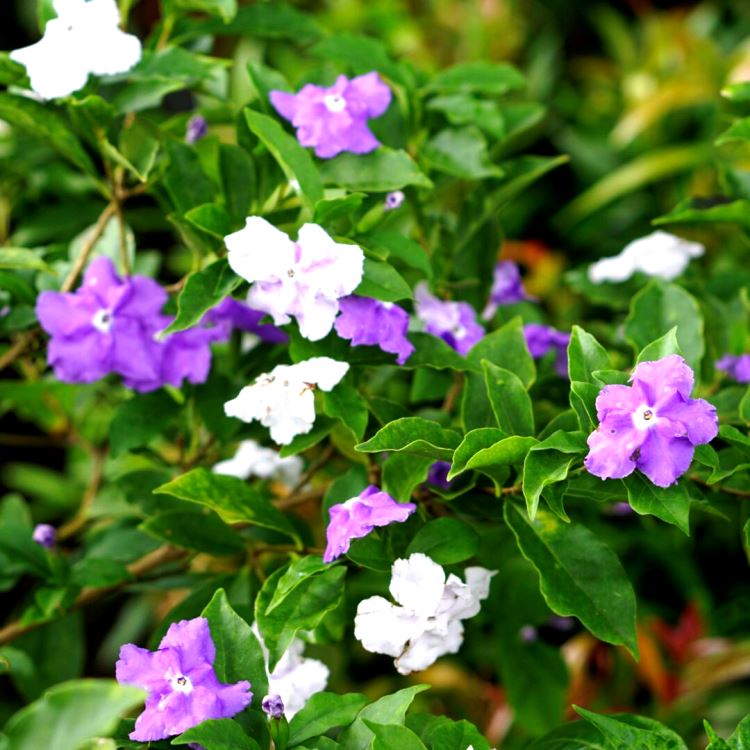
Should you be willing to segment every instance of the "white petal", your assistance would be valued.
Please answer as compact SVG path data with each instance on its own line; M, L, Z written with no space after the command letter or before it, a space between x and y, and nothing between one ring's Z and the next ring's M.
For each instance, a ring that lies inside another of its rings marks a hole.
M332 330L335 319L339 311L339 305L337 299L307 294L297 300L293 312L297 321L300 334L305 338L311 341L317 341L322 339Z
M477 566L466 567L464 575L467 584L477 598L484 601L489 595L491 579L497 574L497 571L487 569Z
M403 606L424 617L429 617L435 614L442 596L445 583L445 573L443 568L426 555L419 553L413 553L409 558L396 560L392 566L392 576L390 584L390 591L393 598Z
M292 669L287 669L277 676L278 668L269 676L269 694L276 694L280 695L284 704L284 713L287 719L291 719L305 704L312 695L325 689L327 685L329 674L329 669L324 663L318 660L307 658L302 658L297 661Z
M96 45L91 44L90 70L94 75L113 75L126 72L138 63L142 54L142 48L140 40L135 36L115 29L114 32L96 37Z
M285 484L289 486L296 484L301 475L303 467L303 461L297 456L281 458L277 452L269 448L263 447L253 440L246 440L241 442L233 458L217 463L212 470L216 473L238 477L244 480L252 476L257 476L265 479L272 478L277 478Z
M425 620L403 608L392 604L382 597L374 596L359 602L355 619L355 637L367 651L397 657L403 652L408 642L417 637L424 631Z
M240 276L248 281L267 280L271 281L282 278L294 266L295 256L295 243L285 234L261 217L254 216L247 218L243 229L224 237L225 244L229 251L227 256L230 267Z
M349 370L349 364L345 362L341 362L328 357L315 357L303 361L294 366L298 377L303 381L314 383L323 391L331 391L343 378Z
M609 258L605 258L592 264L588 270L588 277L591 282L596 284L604 282L621 282L631 277L635 272L635 264L629 259L618 255Z
M298 241L302 249L302 259L301 263L308 284L326 296L338 298L352 293L361 281L363 273L364 255L360 247L356 245L337 243L317 224L305 224L298 232Z
M458 621L452 621L446 634L428 631L412 641L402 655L395 660L395 665L399 673L404 675L423 670L430 666L440 657L449 653L458 653L463 641L463 625Z

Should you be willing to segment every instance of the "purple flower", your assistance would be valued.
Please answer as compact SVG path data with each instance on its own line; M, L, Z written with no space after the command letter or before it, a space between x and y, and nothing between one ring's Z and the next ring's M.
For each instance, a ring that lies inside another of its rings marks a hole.
M417 317L424 323L426 331L441 338L462 355L466 355L471 348L485 335L485 329L476 321L476 313L473 307L465 302L443 301L430 294L426 282L422 281L417 286L415 290L416 310Z
M389 211L397 209L402 205L405 199L405 195L401 189L387 193L384 203L384 210Z
M230 718L243 710L251 701L250 683L244 680L234 684L222 684L218 680L213 667L216 654L207 619L200 617L172 624L155 653L128 643L122 646L116 668L116 679L123 684L136 686L148 691L144 710L136 721L134 731L129 735L131 739L143 742L154 741L180 734L208 719Z
M567 349L570 339L570 333L559 331L551 327L532 323L524 326L524 333L529 351L534 359L539 359L547 354L551 350L556 350L555 370L562 377L567 377L568 373L567 354Z
M48 549L52 549L55 545L57 536L57 532L55 528L48 524L39 524L34 527L32 537L33 541L42 546Z
M188 122L186 127L185 142L192 145L203 138L208 134L208 124L205 118L199 114L195 114Z
M272 324L264 324L260 322L266 313L251 308L247 305L229 296L205 314L202 322L214 325L222 329L221 337L216 340L227 340L235 328L255 335L267 343L288 343L288 335Z
M716 368L724 372L736 381L740 383L750 383L750 354L745 354L737 356L727 354L716 362Z
M444 461L436 461L430 466L427 477L427 483L446 491L450 490L455 482L446 479L451 468L451 463Z
M158 380L161 367L159 352L153 345L153 336L160 326L160 311L167 298L166 292L153 280L142 276L135 276L128 279L119 278L110 259L101 256L90 263L81 286L75 293L43 291L37 299L36 313L42 327L52 336L48 349L48 360L59 380L72 383L86 383L98 380L113 371L132 381Z
M281 719L284 713L284 704L280 695L276 694L264 696L261 705L262 709L270 719Z
M376 527L386 526L393 522L403 522L417 509L414 503L399 503L390 496L373 485L369 485L361 494L340 504L334 505L329 509L329 523L327 529L327 545L323 558L324 562L331 562L349 550L351 540L367 536Z
M361 154L371 152L380 144L368 127L368 120L383 115L391 102L391 90L381 80L376 71L349 80L346 76L339 76L333 86L326 88L310 84L306 85L296 94L276 90L270 92L270 101L280 115L291 122L297 130L297 138L302 146L315 148L316 156L326 159L346 151Z
M490 293L489 300L482 314L483 320L490 320L494 315L499 305L513 304L521 301L533 299L524 290L519 269L516 263L512 261L502 261L496 264L494 271L493 283Z
M642 362L635 369L631 378L632 386L610 385L601 390L596 401L599 426L588 438L589 451L584 464L590 473L603 479L627 477L637 468L657 486L666 487L675 483L690 466L695 446L708 443L718 434L718 421L715 407L702 399L690 399L694 377L691 369L679 355L669 355L657 361Z
M519 631L519 635L522 642L527 643L531 643L536 641L538 637L538 633L536 628L531 625L524 625Z
M337 333L340 337L351 340L351 346L374 345L386 352L397 354L396 362L401 366L414 351L414 347L406 337L409 321L407 312L395 304L352 295L340 299L339 304L341 312L334 325Z

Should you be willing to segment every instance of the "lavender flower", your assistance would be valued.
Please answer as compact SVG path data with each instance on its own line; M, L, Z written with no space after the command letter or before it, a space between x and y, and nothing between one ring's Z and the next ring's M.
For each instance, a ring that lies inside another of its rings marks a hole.
M384 210L389 211L397 209L402 205L405 199L405 194L400 190L387 193L384 203Z
M422 281L417 286L415 290L416 310L417 317L424 323L426 331L441 338L462 355L466 355L471 348L484 336L486 330L476 321L476 313L472 306L465 302L443 301L430 294L426 282Z
M268 695L263 698L261 706L263 711L265 712L270 719L280 719L284 714L284 704L281 696L277 694Z
M33 541L42 546L48 549L52 549L55 545L57 537L57 531L52 525L46 524L39 524L34 527L32 537Z
M306 85L296 94L276 90L270 92L270 101L280 115L291 122L297 131L297 138L302 146L315 148L317 157L328 159L346 151L361 154L371 152L380 145L368 126L368 120L383 115L391 102L391 91L381 80L376 71L349 80L346 76L339 76L332 87L326 88L310 84Z
M375 485L369 485L360 495L350 499L343 503L332 506L329 510L329 522L327 530L327 545L323 558L324 562L331 562L349 550L351 540L367 536L376 527L386 526L393 522L403 522L417 509L414 503L399 503L386 493L381 491Z
M722 371L739 383L750 383L750 354L745 354L737 356L727 354L715 363L717 369Z
M516 263L512 261L500 261L495 267L492 287L490 293L489 300L482 314L483 320L490 320L494 315L500 305L513 304L521 301L533 299L524 290L519 269Z
M522 642L526 643L530 643L535 642L538 638L538 634L537 630L534 626L530 625L524 625L519 631L519 636Z
M203 138L208 134L208 124L205 118L201 114L197 114L189 119L186 127L185 142L192 145Z
M288 335L272 324L264 324L260 322L266 313L254 309L230 296L224 299L216 306L206 313L202 322L209 323L222 328L223 334L218 340L225 340L229 338L233 329L238 329L257 336L263 341L269 343L288 343Z
M715 407L702 399L690 399L694 378L692 370L679 355L669 355L657 361L642 362L635 369L631 378L632 386L613 385L603 388L596 400L599 427L587 438L590 451L585 460L585 466L590 473L603 479L627 477L637 468L657 486L666 487L675 483L690 466L695 446L708 443L718 434L718 421Z
M406 337L409 321L407 312L395 304L352 295L338 300L341 313L333 326L340 337L351 340L351 346L374 345L386 352L397 354L396 362L401 366L414 351L414 347Z
M531 323L524 326L524 333L529 351L534 359L540 359L551 350L556 351L555 370L562 377L568 377L567 349L570 339L570 334L544 325Z
M207 619L200 617L172 624L155 653L128 643L122 646L116 668L116 679L123 684L140 687L148 692L145 709L138 718L130 738L142 742L154 741L180 734L208 719L230 718L243 710L251 701L250 683L244 680L234 684L223 684L218 681L213 666L216 654Z
M248 304L253 308L270 314L276 325L286 324L295 316L302 336L313 341L321 339L330 332L339 309L339 299L352 293L359 284L363 274L364 254L357 245L337 243L317 224L305 224L299 231L296 243L261 217L247 217L245 228L225 237L229 264L234 271L252 284L248 297Z
M426 482L445 491L450 490L455 482L446 479L451 468L451 463L444 461L436 461L429 468Z

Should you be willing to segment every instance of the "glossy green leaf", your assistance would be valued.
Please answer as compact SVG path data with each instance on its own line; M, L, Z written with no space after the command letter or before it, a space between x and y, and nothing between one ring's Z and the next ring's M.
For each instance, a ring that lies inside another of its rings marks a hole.
M451 468L447 479L452 479L471 467L467 466L474 456L495 445L507 437L506 433L498 428L489 427L475 429L466 433L462 441L454 451Z
M413 491L426 480L429 469L433 462L433 458L415 456L408 453L395 453L386 460L382 470L382 489L399 502L408 502L411 498Z
M524 76L514 67L506 63L498 63L482 61L457 64L435 75L427 88L432 91L451 92L475 92L493 95L500 95L507 92L524 88L526 84Z
M490 161L486 140L481 131L475 126L465 126L460 128L449 128L440 132L426 143L422 151L422 156L432 169L466 180L477 180L490 177L503 177L503 170Z
M344 153L324 162L320 168L320 175L325 185L332 185L352 191L373 192L383 192L396 190L411 186L431 188L433 184L405 151L391 149L382 146L375 151L362 155Z
M406 299L411 299L413 295L411 289L406 281L390 264L365 257L363 279L355 291L357 295L373 298L388 302L396 302Z
M137 394L122 403L115 412L110 429L110 446L112 455L116 457L127 451L144 446L162 435L171 421L179 414L180 406L167 392L161 390L149 393Z
M374 736L372 744L372 750L391 750L394 748L399 748L399 750L428 750L425 746L418 737L418 736L406 727L398 724L380 724L364 719L364 723Z
M690 496L686 485L682 482L666 488L658 487L639 472L636 472L622 481L626 488L629 503L636 512L642 515L653 515L668 523L675 525L688 536L689 533Z
M419 552L426 554L439 565L451 565L468 559L476 554L479 544L479 536L472 526L458 519L447 517L429 520L416 534L408 546L406 555Z
M571 338L568 348L568 368L570 381L595 382L593 373L599 370L605 370L610 367L610 359L607 352L596 339L596 338L575 324L571 332Z
M356 450L360 452L371 453L386 451L403 451L419 456L424 456L438 460L450 460L454 450L461 441L459 434L455 431L443 428L438 423L419 417L406 417L390 423L377 432L371 439L356 446Z
M168 543L181 547L217 556L238 554L244 552L245 546L240 536L221 520L218 515L207 508L194 511L167 511L148 516L138 528L154 537Z
M624 720L616 716L607 716L595 713L576 706L575 711L599 730L612 750L618 750L626 748L642 748L650 750L687 750L685 743L677 734L655 721L651 722L653 728L641 728L633 725L632 721Z
M347 726L352 723L361 710L367 704L368 700L364 695L357 693L349 693L340 695L329 692L320 692L310 697L305 705L291 720L289 726L289 746L293 747L313 738L323 735L332 729Z
M534 418L531 400L522 382L515 373L497 366L486 360L482 360L482 364L488 397L498 426L508 434L515 435L529 436L534 434Z
M483 359L512 372L520 379L526 389L530 388L536 377L536 369L534 361L529 352L523 332L523 322L520 317L516 317L507 323L483 337L479 342L472 347L467 356L468 361L478 369Z
M170 745L199 745L206 750L260 750L260 745L252 738L248 736L238 722L231 719L209 719L190 729L172 740Z

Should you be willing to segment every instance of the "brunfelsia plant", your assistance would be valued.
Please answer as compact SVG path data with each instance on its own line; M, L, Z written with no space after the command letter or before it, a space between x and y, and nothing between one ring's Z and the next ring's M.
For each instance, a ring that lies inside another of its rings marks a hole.
M668 706L651 620L659 610L631 554L691 569L690 520L738 545L750 486L749 396L715 368L744 383L747 319L743 275L727 282L711 263L716 248L663 232L622 244L622 253L573 272L580 295L568 319L551 320L517 264L498 255L515 198L565 160L517 153L539 124L539 106L523 100L524 77L507 63L463 63L428 76L369 38L328 35L289 6L204 0L164 1L162 21L140 40L127 25L133 2L56 0L40 3L42 41L0 57L3 181L11 231L0 251L0 331L5 335L0 402L25 435L6 441L30 463L10 463L3 478L12 491L0 502L0 582L9 599L0 638L5 723L0 748L77 750L100 737L107 748L344 748L534 748L687 747L664 723L609 710L635 703L637 673ZM633 678L633 696L586 692L570 675L558 644L605 656ZM248 66L204 53L215 36L249 38L258 48ZM707 215L679 208L662 223L732 221L746 201L740 197ZM746 747L750 726L745 719L726 742L707 725L712 750ZM692 737L704 705L680 674L694 707L690 722L675 710L675 722ZM443 684L451 715L437 715L427 686ZM189 92L190 111L174 111L168 93ZM674 634L663 642L680 666L687 659ZM271 67L291 49L300 68ZM470 684L471 705L458 704L462 684ZM686 601L696 592L678 583Z

